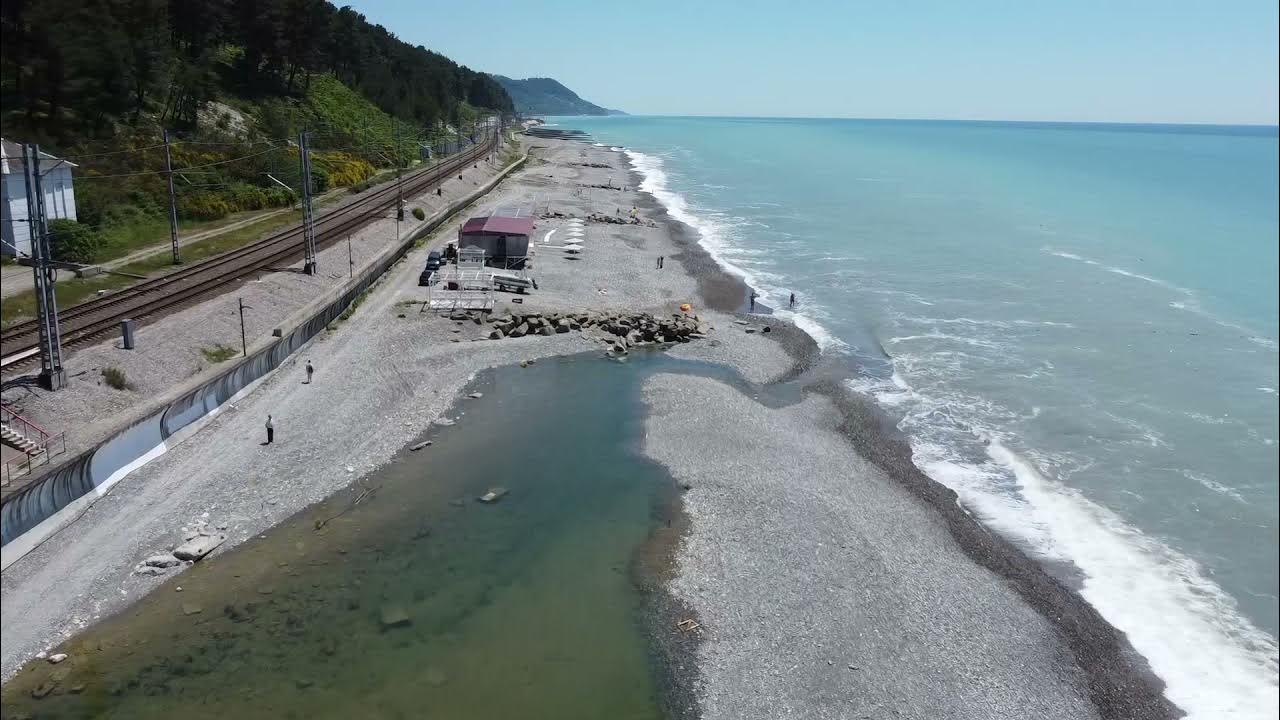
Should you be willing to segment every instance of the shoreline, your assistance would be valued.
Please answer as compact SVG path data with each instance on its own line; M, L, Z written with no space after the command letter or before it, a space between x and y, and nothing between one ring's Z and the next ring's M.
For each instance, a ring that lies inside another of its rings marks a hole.
M1093 671L1118 673L1112 686L1089 684L1100 717L1173 717L1149 673L1141 674L1146 663L1127 646L1127 641L1076 595L1052 579L1044 569L1007 542L995 538L956 504L954 493L921 474L911 462L910 450L885 417L877 415L875 407L836 384L821 379L803 395L824 398L841 412L835 423L852 453L881 468L941 518L956 542L976 563L1009 583L1042 616L1056 608L1084 604L1066 621L1046 616L1073 654L1075 666L1089 674L1083 663L1097 659L1106 666ZM664 305L683 294L689 283L720 326L712 340L677 346L670 354L725 363L761 385L810 384L806 372L820 377L824 371L816 340L780 317L768 319L774 331L766 344L763 334L744 335L729 323L741 305L748 285L726 270L698 242L696 231L671 217L659 200L635 184L639 206L657 223L659 234L633 227L590 226L601 229L594 242L603 242L604 234L637 233L640 244L669 242L680 251L669 255L684 269L686 280L667 274L654 276L649 280L627 277L635 272L614 273L613 268L593 266L614 295L591 298L582 287L574 289L572 276L561 277L567 288L546 293L545 302L554 307L557 300L577 305L601 304L638 310L665 295ZM679 557L687 548L695 519L678 492L669 507L658 510L665 524L645 546L645 560L636 560L640 575L655 575L656 618L663 622L699 610L673 592L671 582L680 572ZM474 368L515 362L522 357L558 355L596 348L583 337L507 340L495 345L482 343L483 356L465 354L472 344L448 346L449 329L428 329L428 337L442 344L428 351L437 359L413 367L438 374L444 369ZM662 687L667 688L671 711L679 718L704 714L705 677L700 673L706 641L672 633L669 625L653 624L651 629L654 639L673 638L677 641L654 649L657 656L664 657ZM334 472L321 483L313 482L290 497L283 497L262 517L242 518L229 547L282 520L281 512L310 497L325 497L334 490L351 485L352 476ZM419 428L445 411L463 383L437 382L427 410L395 417ZM257 418L239 418L231 412L203 432L205 442L256 431ZM157 467L142 469L133 484L156 479L159 472L209 456L186 447L175 452L180 457L156 460ZM280 381L290 368L283 368L268 379L258 398L246 398L243 405L293 402ZM383 453L401 433L394 433L369 454L368 468L377 467ZM116 612L133 602L114 593L102 612ZM393 269L374 292L387 293L404 271ZM537 188L540 169L526 169L515 178ZM602 148L584 149L569 143L563 154L578 150L583 158L590 149L626 160L624 155ZM127 594L135 600L159 584L154 582L133 585ZM373 302L367 313L392 311L392 297ZM362 403L368 412L381 418L388 414L374 403ZM376 328L351 328L348 333L369 338ZM571 204L566 186L560 184L559 206ZM4 585L7 602L16 583L7 572ZM4 668L6 678L11 675L13 658L6 649ZM81 580L82 586L110 589L94 579ZM129 557L115 564L116 577L122 568L128 575ZM408 355L426 352L414 345L401 346ZM414 265L425 255L425 246L412 254ZM496 190L494 195L511 195L515 187ZM529 304L539 308L545 300L536 295ZM1140 696L1146 699L1127 706L1122 701ZM9 647L10 624L5 625L5 645ZM156 542L163 534L151 534L149 542ZM650 286L654 283L664 284L661 292ZM398 279L402 291L409 278ZM629 163L625 170L637 177ZM140 541L135 550L147 547ZM489 197L483 203L498 202Z
M1132 718L1177 718L1185 714L1164 696L1164 684L1126 638L1077 592L1006 538L986 527L961 506L958 495L914 466L908 440L884 410L830 376L804 382L805 374L815 370L823 356L817 339L783 317L773 321L802 335L811 346L808 353L782 338L791 333L777 333L773 338L793 357L792 369L771 384L795 380L804 383L804 392L824 396L839 410L839 430L856 453L873 463L940 515L963 552L974 562L1006 580L1028 604L1053 625L1070 648L1078 666L1087 674L1092 703L1104 720ZM726 312L739 310L750 287L742 277L722 265L698 242L696 229L671 217L662 202L650 192L641 190L642 196L662 213L662 219L672 227L673 240L683 248L680 258L685 270L696 276L704 303ZM641 175L632 162L631 179L640 188ZM687 531L692 521L683 511L680 525ZM840 368L827 368L829 374L852 370L851 365Z

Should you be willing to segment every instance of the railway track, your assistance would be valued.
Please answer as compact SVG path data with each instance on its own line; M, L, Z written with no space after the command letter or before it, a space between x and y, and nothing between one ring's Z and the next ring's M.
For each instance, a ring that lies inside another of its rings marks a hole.
M303 255L303 228L298 225L159 277L58 311L63 349L80 344L117 329L121 320L128 318L141 323L216 293L220 289L258 271L288 264ZM397 186L393 184L319 217L314 221L317 249L327 246L370 223L397 202ZM490 135L486 140L461 154L402 178L401 189L406 198L422 193L494 149L497 137ZM35 362L39 356L38 322L33 320L14 325L0 333L0 367L9 372Z

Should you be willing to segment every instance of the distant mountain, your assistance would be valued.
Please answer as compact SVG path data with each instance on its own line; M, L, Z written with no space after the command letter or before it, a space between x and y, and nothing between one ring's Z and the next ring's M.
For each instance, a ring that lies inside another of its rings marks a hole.
M491 76L505 89L512 99L517 112L524 114L539 115L622 115L627 113L601 107L582 99L574 92L556 80L549 78L531 78L519 80L499 75Z

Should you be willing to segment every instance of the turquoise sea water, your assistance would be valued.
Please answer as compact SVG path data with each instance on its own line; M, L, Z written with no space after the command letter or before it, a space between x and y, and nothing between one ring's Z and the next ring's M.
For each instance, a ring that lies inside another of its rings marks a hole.
M850 385L897 413L922 470L956 490L970 511L1055 566L1075 567L1083 595L1130 638L1168 685L1167 695L1195 718L1277 717L1277 529L1278 145L1276 128L881 121L615 117L550 119L623 151L670 214L696 228L710 252L748 280L768 304L786 309L788 293L797 294L796 319L832 352L851 359Z

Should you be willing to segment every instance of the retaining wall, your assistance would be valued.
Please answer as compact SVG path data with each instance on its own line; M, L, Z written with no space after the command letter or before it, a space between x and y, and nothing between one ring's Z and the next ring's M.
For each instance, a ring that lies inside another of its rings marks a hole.
M311 314L270 344L257 350L232 367L112 435L102 443L55 468L0 506L0 546L4 547L3 567L7 567L66 524L128 473L163 453L176 434L194 425L277 367L347 310L350 305L413 247L418 239L440 227L447 219L486 193L527 160L527 154L478 189L434 215L429 222L386 250L350 284L330 292L339 294ZM11 542L22 537L21 547L10 547Z

